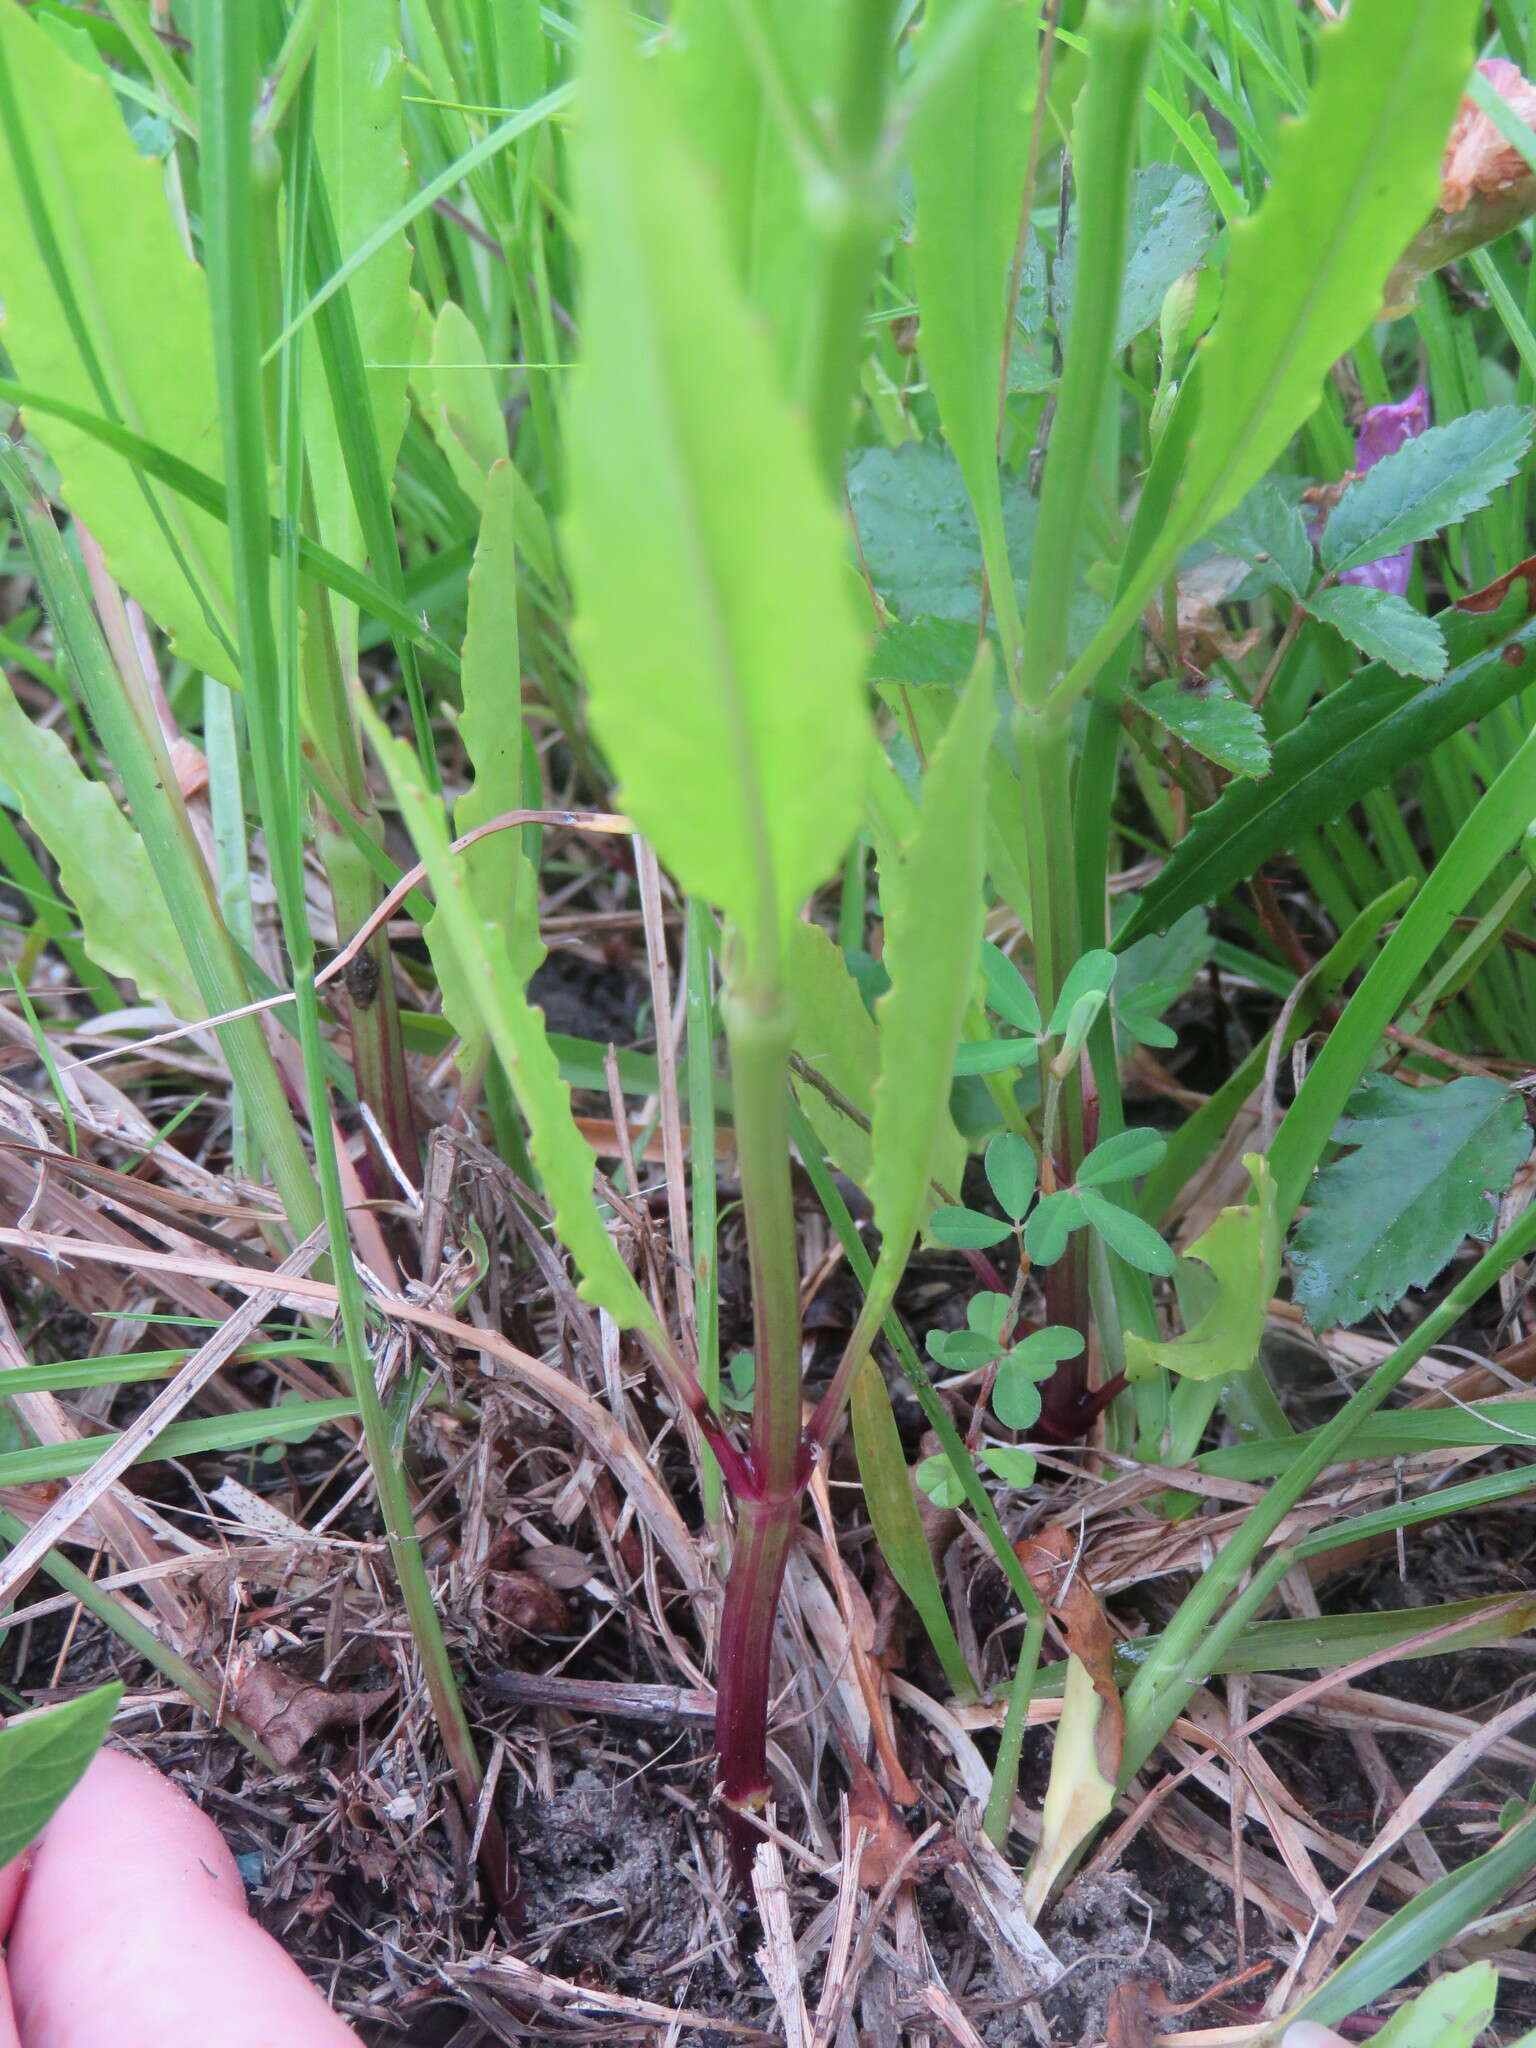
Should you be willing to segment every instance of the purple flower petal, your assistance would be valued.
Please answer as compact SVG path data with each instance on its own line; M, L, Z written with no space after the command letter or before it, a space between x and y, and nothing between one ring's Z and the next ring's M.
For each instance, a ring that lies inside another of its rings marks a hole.
M1338 583L1370 587L1401 596L1406 594L1411 578L1415 549L1410 545L1392 555L1374 560L1340 572Z
M1368 470L1385 457L1395 452L1408 440L1424 432L1430 424L1428 391L1420 384L1402 402L1376 405L1367 409L1357 438L1354 467L1359 471Z
M1400 403L1375 405L1366 410L1357 439L1355 457L1356 471L1364 472L1402 447L1406 441L1424 432L1430 423L1427 387L1419 385ZM1415 550L1411 545L1397 552L1343 572L1338 579L1341 583L1365 586L1404 596L1411 578Z

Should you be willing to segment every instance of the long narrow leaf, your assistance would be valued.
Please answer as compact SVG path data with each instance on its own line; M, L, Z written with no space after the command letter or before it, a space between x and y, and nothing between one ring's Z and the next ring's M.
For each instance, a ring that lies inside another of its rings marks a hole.
M748 956L774 961L783 925L805 894L835 867L857 825L871 733L861 685L862 645L849 588L840 523L817 474L804 424L783 399L769 349L732 276L717 210L614 0L597 0L587 17L584 131L578 190L585 231L584 357L569 407L571 502L567 546L577 595L576 637L590 679L592 720L619 773L621 799L682 884L726 911L745 937Z

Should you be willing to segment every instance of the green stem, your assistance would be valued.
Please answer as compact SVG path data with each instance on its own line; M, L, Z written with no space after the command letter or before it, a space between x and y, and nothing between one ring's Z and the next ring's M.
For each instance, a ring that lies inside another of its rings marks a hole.
M721 1627L715 1725L720 1794L737 1881L746 1884L757 1837L749 1817L771 1794L765 1758L774 1625L783 1575L795 1533L807 1457L802 1443L799 1279L787 1116L791 1031L784 1007L759 985L743 992L728 988L721 1008L730 1054L737 1156L746 1222L753 1292L755 1376L749 1459L750 1494L737 1502L737 1529Z
M1028 1617L1003 1724L983 1824L986 1835L1000 1851L1005 1851L1012 1820L1012 1804L1017 1788L1024 1732L1044 1635L1044 1612Z
M720 1380L717 1242L718 1210L714 1055L715 1021L711 989L712 919L705 905L690 897L687 908L686 969L686 1046L688 1112L691 1135L691 1199L698 1380L709 1407L718 1413ZM703 1451L702 1483L706 1521L718 1528L721 1505L721 1476L718 1462L706 1445Z
M1091 71L1075 133L1078 220L1076 269L1064 368L1043 482L1019 684L1021 704L1043 705L1066 659L1068 631L1104 408L1113 380L1114 348L1144 74L1155 40L1161 0L1091 0L1087 24Z
M751 1437L751 1467L765 1498L795 1492L801 1455L799 1274L790 1166L787 1102L791 1038L788 1015L779 1005L728 989L721 1007L730 1055L737 1157L745 1213L753 1291L755 1379Z
M793 381L805 404L819 463L829 489L839 495L863 318L880 243L887 226L887 176L880 159L896 0L851 0L846 8L837 119L837 157L830 187L820 200L827 212L827 224L806 294L806 315L799 337Z

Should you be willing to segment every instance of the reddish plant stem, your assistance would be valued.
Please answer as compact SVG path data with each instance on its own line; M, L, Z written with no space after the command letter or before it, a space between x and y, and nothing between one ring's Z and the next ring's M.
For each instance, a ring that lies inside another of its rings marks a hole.
M715 1722L719 1793L733 1876L744 1889L749 1883L754 1852L762 1836L751 1817L765 1806L771 1794L766 1747L774 1624L789 1551L798 1524L800 1488L773 1500L739 1501L735 1548L727 1588L719 1645Z

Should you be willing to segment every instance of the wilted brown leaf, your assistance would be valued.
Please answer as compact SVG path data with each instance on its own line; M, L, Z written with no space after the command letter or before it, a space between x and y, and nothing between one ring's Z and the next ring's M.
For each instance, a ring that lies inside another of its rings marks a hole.
M1114 1641L1104 1609L1081 1567L1075 1569L1076 1551L1070 1532L1057 1525L1016 1544L1016 1552L1038 1594L1059 1621L1069 1652L1086 1668L1102 1707L1094 1744L1101 1770L1112 1784L1118 1777L1123 1747L1123 1711L1113 1672Z
M265 1660L251 1660L236 1672L229 1701L234 1714L262 1739L280 1764L294 1763L316 1734L335 1725L353 1724L373 1713L395 1693L393 1683L372 1691L334 1690L284 1671L280 1666Z

